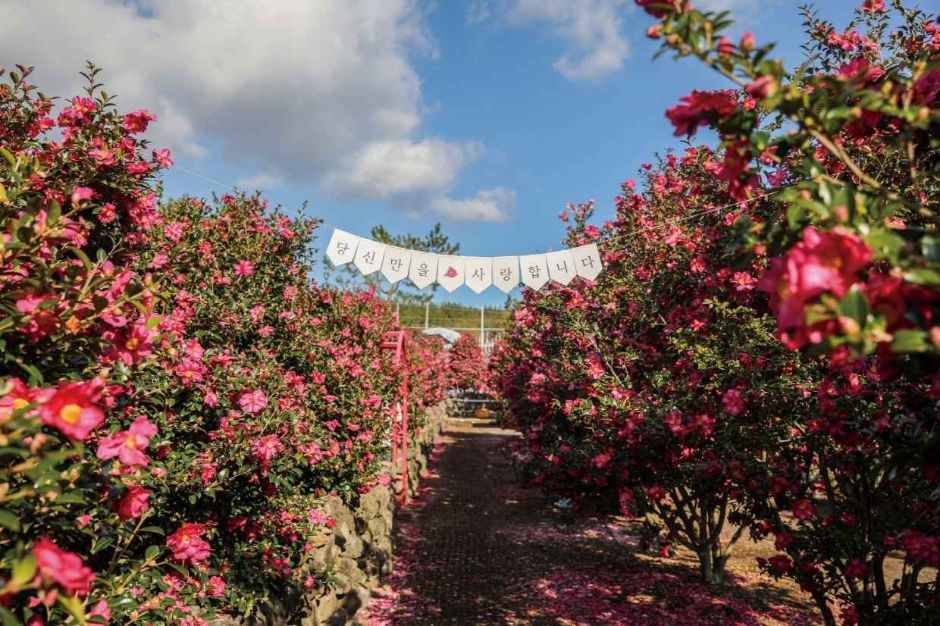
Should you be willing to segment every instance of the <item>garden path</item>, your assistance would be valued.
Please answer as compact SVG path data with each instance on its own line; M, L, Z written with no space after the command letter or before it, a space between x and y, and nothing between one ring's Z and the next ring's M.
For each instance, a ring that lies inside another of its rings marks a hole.
M784 590L759 581L740 580L722 593L713 593L697 581L694 563L682 557L665 561L638 552L633 527L620 518L595 518L558 511L538 488L523 485L512 468L506 449L519 435L483 420L451 421L419 499L398 513L396 570L387 586L377 591L364 623L372 625L543 625L644 624L692 626L698 624L780 625L814 623L804 604Z

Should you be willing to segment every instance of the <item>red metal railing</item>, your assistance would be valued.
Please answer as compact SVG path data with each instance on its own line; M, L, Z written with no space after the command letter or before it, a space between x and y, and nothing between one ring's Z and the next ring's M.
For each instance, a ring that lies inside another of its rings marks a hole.
M408 502L408 458L409 408L410 404L409 394L408 368L405 361L406 339L406 331L402 330L385 332L383 336L382 349L393 350L393 365L401 371L402 378L399 393L399 401L396 407L392 431L392 465L397 468L400 473L401 491L398 502L403 505Z

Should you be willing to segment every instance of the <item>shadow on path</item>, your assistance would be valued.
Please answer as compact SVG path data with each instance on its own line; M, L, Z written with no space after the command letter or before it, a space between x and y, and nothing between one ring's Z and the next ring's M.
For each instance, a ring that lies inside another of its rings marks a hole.
M573 519L553 508L545 495L535 488L520 485L502 447L517 434L482 420L450 424L442 450L418 502L398 514L396 570L388 591L372 601L370 624L431 625L515 624L558 625L563 624L750 625L815 624L803 601L769 584L734 584L717 593L699 583L693 563L677 559L665 561L639 553L629 524L620 518Z

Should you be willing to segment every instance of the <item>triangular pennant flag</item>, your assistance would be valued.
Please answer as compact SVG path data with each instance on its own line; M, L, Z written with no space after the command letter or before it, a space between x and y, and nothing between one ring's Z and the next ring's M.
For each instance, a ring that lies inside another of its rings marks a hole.
M546 259L546 255L541 254L529 255L519 257L521 269L521 279L524 285L537 290L544 286L549 281L549 276Z
M519 257L498 257L493 260L493 282L499 289L508 294L520 283L519 261Z
M578 247L571 250L574 260L577 274L585 279L592 280L596 279L601 272L603 267L597 244L590 244Z
M420 289L426 288L435 282L437 277L438 256L432 253L418 252L413 252L408 276L412 283Z
M360 237L339 229L334 229L332 236L326 250L326 255L334 267L339 267L348 263L354 260Z
M465 262L463 257L444 255L438 256L438 263L437 282L449 292L452 292L464 283Z
M382 243L377 242L367 239L361 239L355 257L355 265L363 275L368 275L377 271L381 268L386 245Z
M390 283L395 284L408 276L410 264L412 256L412 251L393 246L387 246L382 264L382 274Z
M477 294L481 293L493 284L493 259L481 257L467 257L465 260L465 284Z
M574 258L570 250L565 250L547 253L546 258L551 279L563 285L567 286L573 278L577 275L574 263Z

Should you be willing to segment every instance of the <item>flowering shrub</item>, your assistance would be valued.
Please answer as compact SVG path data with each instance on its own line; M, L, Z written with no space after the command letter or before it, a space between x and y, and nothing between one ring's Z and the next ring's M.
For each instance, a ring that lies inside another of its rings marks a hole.
M484 389L487 376L487 362L480 349L478 340L471 335L462 334L448 352L448 370L450 374L449 387L454 390L471 390L476 391Z
M806 13L815 57L791 74L748 34L735 43L720 34L729 24L725 14L706 14L680 1L637 3L662 21L649 31L680 56L696 56L735 82L738 89L692 93L666 113L681 137L710 125L722 138L717 149L695 148L647 169L645 190L638 194L629 180L617 202L617 218L602 228L586 225L592 206L576 208L569 244L599 242L608 268L600 280L525 295L493 369L525 436L532 475L556 491L642 515L698 554L704 576L717 580L728 547L716 534L727 520L757 537L773 534L778 554L762 563L769 574L794 578L815 599L825 623L932 623L938 619L936 566L940 547L936 453L937 365L932 336L937 295L931 237L936 228L937 68L938 27L921 13L895 3L892 17L881 2L865 2L852 26L842 32Z
M797 358L774 340L772 319L754 308L761 298L755 287L757 268L745 264L733 271L725 265L735 234L725 227L725 217L713 210L727 200L723 183L711 176L715 155L706 148L695 148L679 159L670 155L659 168L648 167L645 193L636 193L630 180L617 202L617 218L600 229L586 224L594 209L590 203L574 209L568 244L600 243L607 267L604 278L528 295L498 359L510 375L499 382L535 453L537 479L580 499L588 497L645 517L652 527L666 528L664 554L671 543L682 543L699 556L703 577L710 582L720 581L731 548L752 518L734 496L737 481L759 471L759 459L786 437L794 415L809 406L805 389L810 374ZM737 521L740 529L726 542L720 536L727 520Z
M169 162L168 152L149 150L137 136L151 118L145 111L120 116L108 99L89 88L87 96L73 98L52 118L52 101L37 94L28 82L30 69L19 67L0 88L0 217L3 227L0 339L3 349L4 382L0 399L2 498L0 520L3 551L0 615L5 623L63 623L69 613L77 620L107 621L113 612L108 601L143 583L158 592L160 539L142 527L149 492L141 491L133 472L111 472L95 458L119 454L129 459L128 467L147 465L146 438L157 433L146 420L137 423L119 446L104 437L110 417L126 410L132 377L151 357L159 289L146 272L133 271L128 250L146 240L148 231L159 221L151 178ZM127 553L131 541L140 544L139 556ZM132 599L126 610L134 611L141 600ZM96 73L91 67L87 77L92 84Z
M87 97L74 98L52 119L50 100L35 95L23 67L0 87L0 207L4 225L1 333L4 375L0 401L0 497L0 616L5 624L64 623L70 613L77 622L202 625L215 614L248 615L274 598L330 582L309 540L333 522L317 507L317 497L335 493L350 503L385 477L391 419L402 380L380 343L395 321L387 306L369 295L321 288L310 280L315 219L291 219L256 196L228 196L209 202L188 197L158 206L152 178L172 161L165 150L152 151L137 137L155 117L144 111L119 116L112 102L92 86ZM442 399L446 369L441 349L425 345L427 360L412 359L412 399L416 412Z

